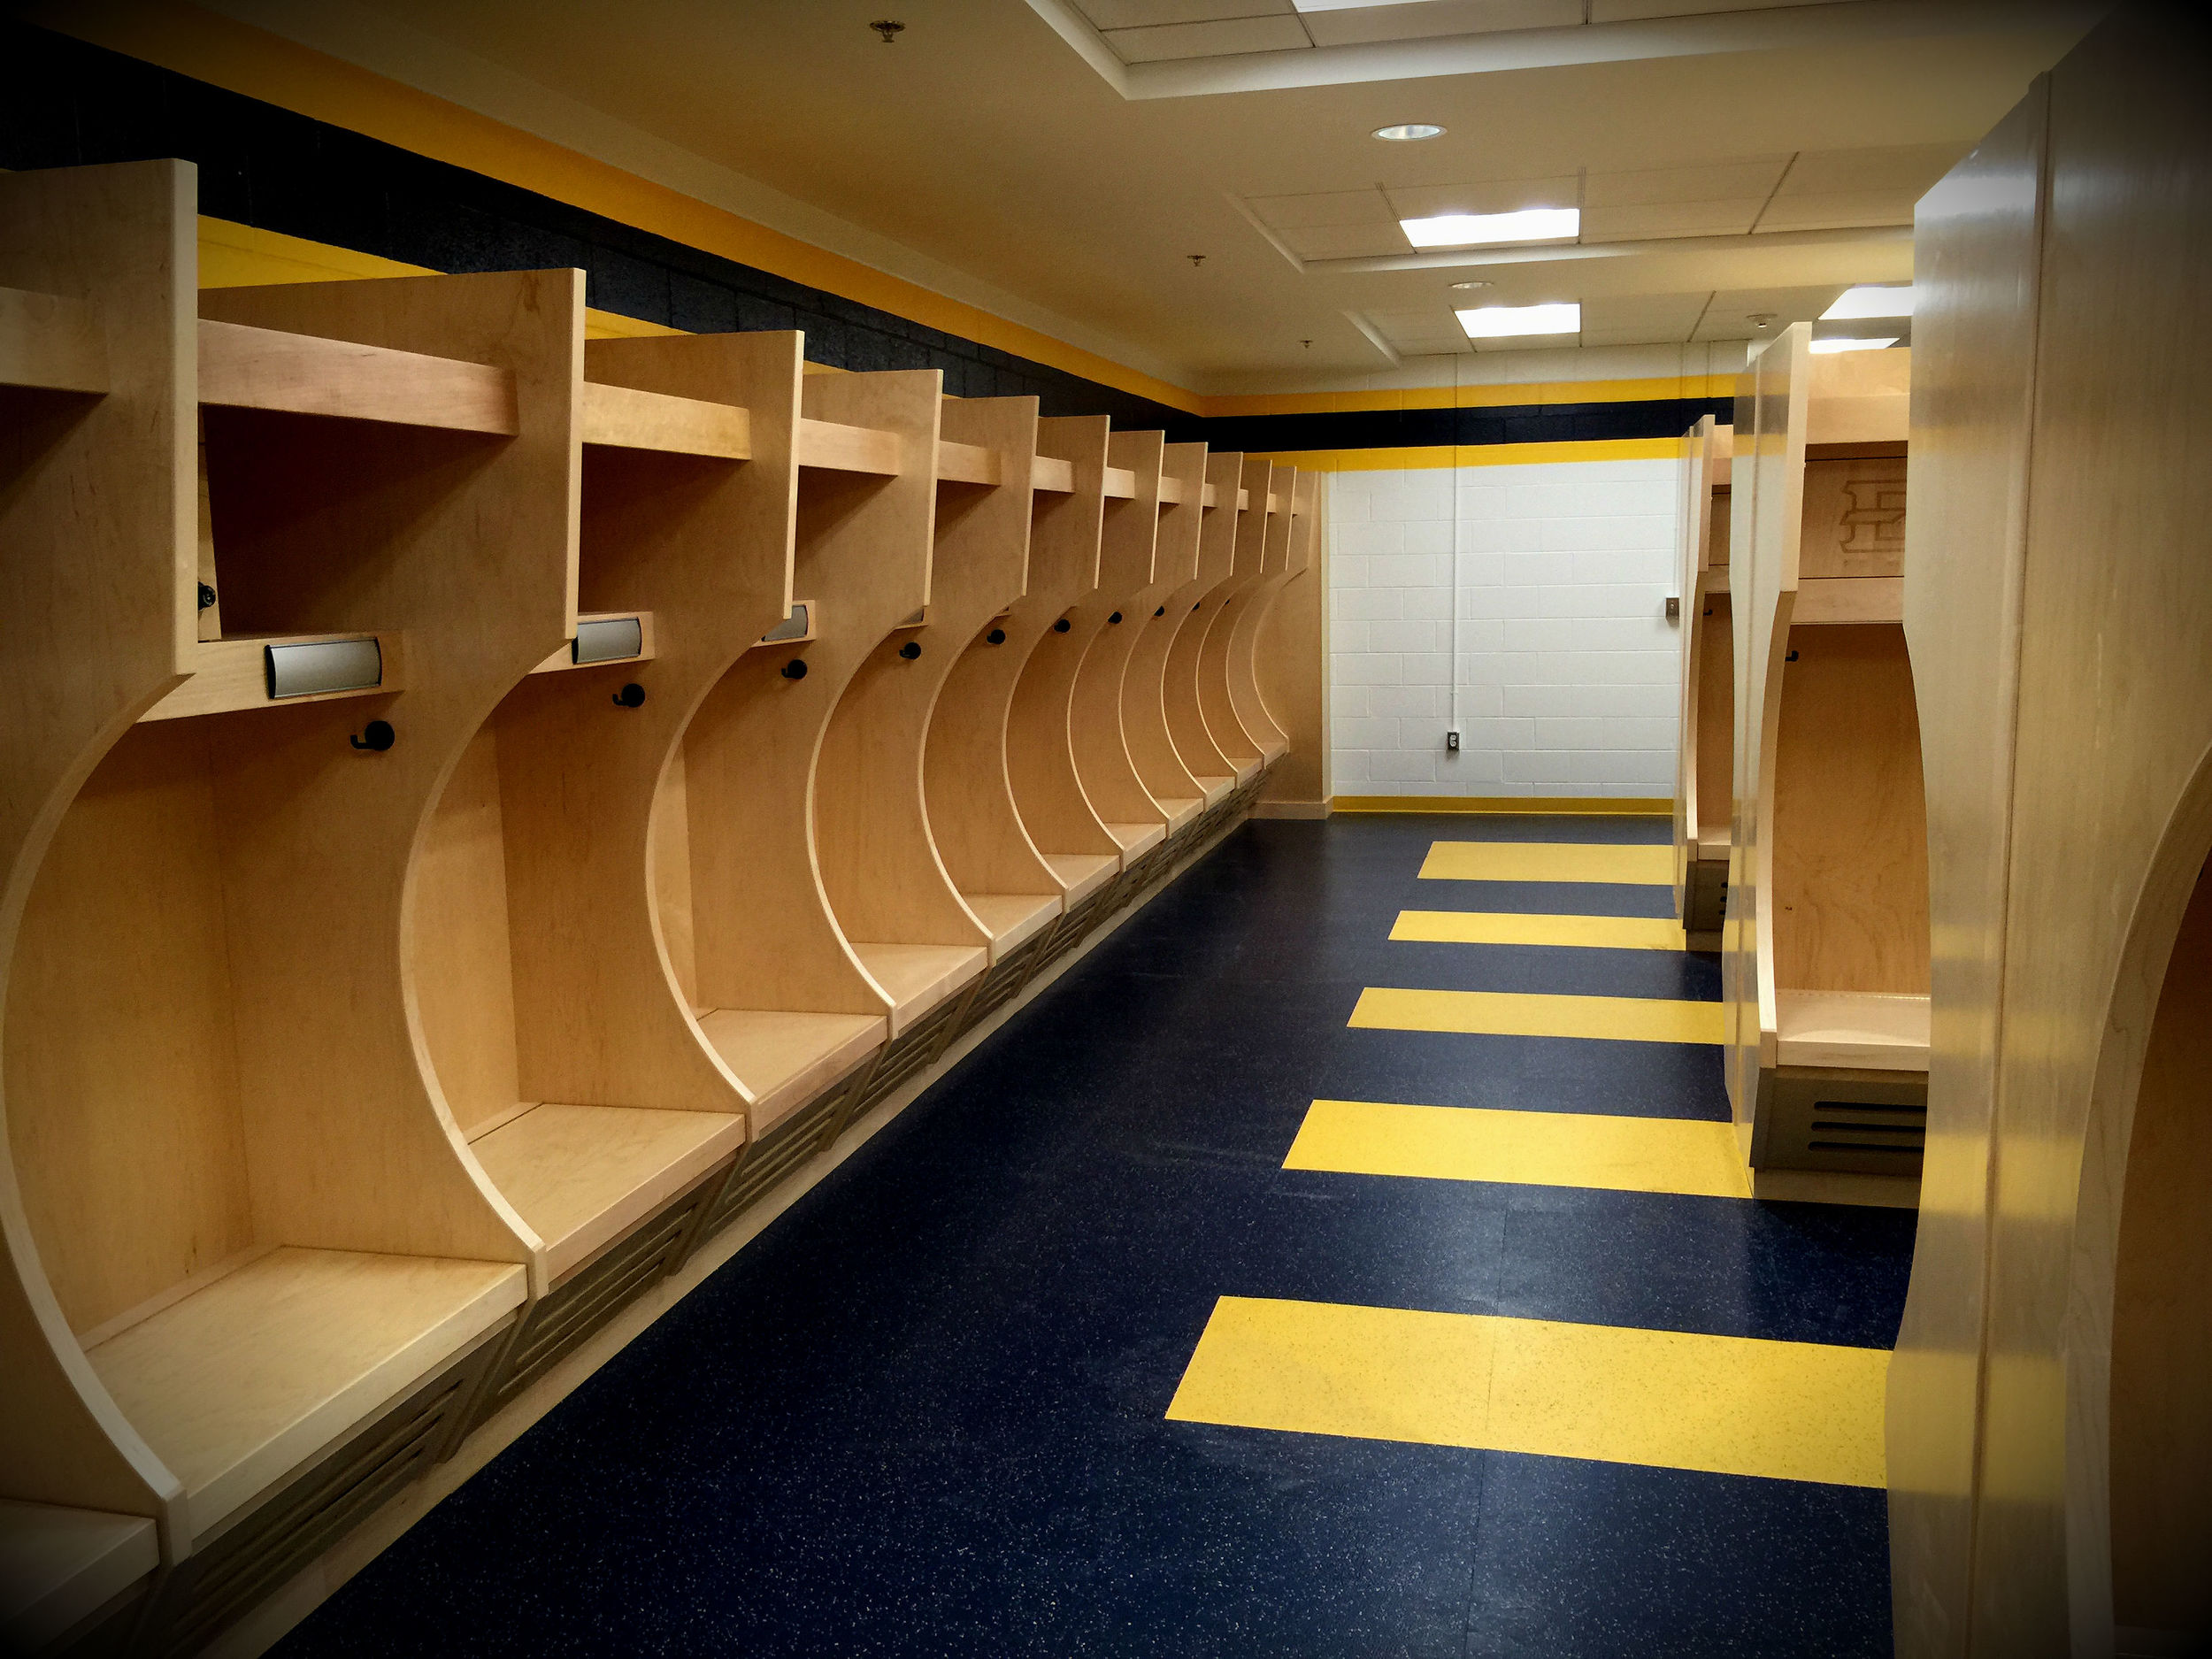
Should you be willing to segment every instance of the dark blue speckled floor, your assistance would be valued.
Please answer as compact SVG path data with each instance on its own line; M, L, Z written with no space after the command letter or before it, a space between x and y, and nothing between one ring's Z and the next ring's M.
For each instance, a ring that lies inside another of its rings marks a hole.
M1162 1416L1217 1296L1230 1294L1528 1316L1862 1345L1893 1341L1914 1236L1911 1213L1283 1171L1280 1163L1312 1097L1724 1118L1718 1052L1686 1047L1349 1031L1345 1020L1365 984L1715 997L1711 962L1656 953L1387 943L1400 907L1668 913L1665 890L1416 882L1432 838L1664 840L1665 826L1643 820L1366 818L1251 824L1127 924L847 1164L308 1619L277 1651L289 1659L336 1655L1878 1655L1890 1651L1885 1502L1880 1492L1166 1422Z

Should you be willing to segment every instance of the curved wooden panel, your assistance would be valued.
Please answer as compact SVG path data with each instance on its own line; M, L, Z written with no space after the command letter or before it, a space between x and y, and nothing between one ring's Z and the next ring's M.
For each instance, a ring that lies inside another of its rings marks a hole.
M1134 636L1129 642L1120 697L1123 732L1133 763L1149 794L1168 811L1171 824L1181 821L1185 802L1202 806L1206 792L1178 749L1169 724L1167 678L1170 657L1196 582L1206 511L1202 504L1207 464L1206 446L1183 442L1164 447L1163 484L1173 484L1178 499L1160 509L1154 582L1133 599Z
M1268 461L1247 457L1243 462L1240 484L1250 504L1239 518L1231 577L1207 608L1210 616L1198 655L1199 702L1205 726L1217 748L1232 763L1241 780L1263 764L1263 741L1239 721L1229 684L1232 641L1252 590L1265 574L1273 513L1268 510L1276 473L1288 472Z
M1206 489L1213 493L1217 505L1208 509L1202 525L1198 567L1192 582L1169 598L1167 621L1173 623L1173 636L1167 649L1162 687L1170 733L1183 764L1211 800L1236 780L1237 767L1215 740L1205 716L1199 688L1203 647L1224 587L1233 579L1239 526L1244 511L1236 504L1246 458L1237 454L1212 454L1206 460Z
M1071 630L1057 649L1080 653L1068 695L1070 732L1079 774L1093 806L1126 847L1133 829L1167 828L1171 818L1148 789L1133 758L1122 720L1122 689L1129 656L1150 609L1160 526L1164 437L1160 432L1114 433L1109 437L1109 463L1130 472L1133 481L1131 499L1107 503L1102 533L1101 575L1098 591L1073 611Z

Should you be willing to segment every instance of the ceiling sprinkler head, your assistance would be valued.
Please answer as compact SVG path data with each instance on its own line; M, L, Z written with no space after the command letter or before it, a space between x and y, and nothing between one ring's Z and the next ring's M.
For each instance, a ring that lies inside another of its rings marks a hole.
M1748 313L1747 319L1755 329L1763 331L1770 328L1777 319L1777 314L1769 312Z
M1486 289L1495 285L1489 280L1471 280L1453 282L1449 286L1453 291L1471 291Z
M1193 253L1186 256L1194 268L1202 267L1205 262L1207 256L1202 253Z
M879 34L883 44L894 44L896 37L906 27L902 20L883 19L872 22L867 26Z

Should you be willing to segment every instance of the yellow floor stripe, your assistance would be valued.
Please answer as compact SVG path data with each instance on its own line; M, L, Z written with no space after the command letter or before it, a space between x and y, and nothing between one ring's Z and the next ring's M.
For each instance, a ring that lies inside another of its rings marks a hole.
M1226 1296L1218 1301L1166 1415L1171 1419L1309 1433L1432 1444L1869 1487L1885 1485L1884 1402L1887 1351L1609 1326Z
M1670 886L1674 879L1674 849L1671 845L1440 841L1433 842L1418 874L1424 879L1540 882L1571 882Z
M1348 1023L1352 1027L1441 1033L1720 1044L1724 1041L1721 1003L1663 999L1371 987L1363 989Z
M1325 1100L1314 1100L1284 1164L1286 1169L1750 1199L1748 1179L1732 1124L1722 1122Z
M1389 936L1393 941L1681 951L1687 948L1683 929L1676 919L1599 916L1548 915L1402 910Z

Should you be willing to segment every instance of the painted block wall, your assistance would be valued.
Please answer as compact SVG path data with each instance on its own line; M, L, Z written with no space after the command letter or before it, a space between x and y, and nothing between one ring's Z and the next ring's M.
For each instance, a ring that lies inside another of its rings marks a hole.
M1663 615L1674 583L1678 460L1596 460L1339 472L1331 478L1331 699L1333 790L1340 795L1469 795L1668 796L1673 789L1680 627ZM1455 672L1461 750L1446 752Z

